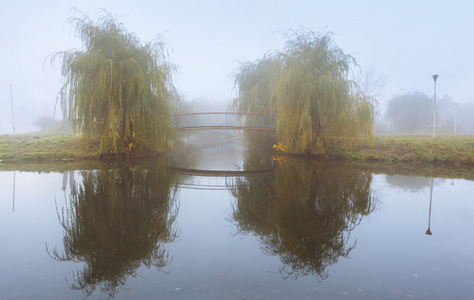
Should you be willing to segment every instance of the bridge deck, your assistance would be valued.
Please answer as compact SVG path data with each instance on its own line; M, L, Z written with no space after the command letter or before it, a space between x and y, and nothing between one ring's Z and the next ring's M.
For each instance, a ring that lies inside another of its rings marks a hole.
M172 116L173 124L178 131L198 130L217 129L240 130L253 130L274 131L275 129L274 122L276 117L272 115L245 113L221 112L205 112L203 113L189 113L179 114Z
M212 126L198 126L180 127L176 128L177 131L181 131L202 130L215 129L234 130L250 130L271 131L275 131L275 129L273 128L260 127L248 126L214 126L210 125Z

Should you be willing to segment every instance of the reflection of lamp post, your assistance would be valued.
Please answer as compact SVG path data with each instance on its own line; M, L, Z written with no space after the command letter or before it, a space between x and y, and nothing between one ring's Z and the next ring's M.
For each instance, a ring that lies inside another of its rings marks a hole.
M457 104L459 103L455 102L454 105L455 103L455 107L454 122L454 134L456 135L457 119Z
M13 184L13 200L12 211L14 211L15 205L15 179L16 171L14 171Z
M426 235L432 235L430 228L431 216L432 197L433 184L433 180L434 180L432 177L431 181L430 198L429 215L428 230L427 228Z
M434 82L434 98L433 115L433 139L435 138L435 134L436 118L436 81L438 77L438 75L432 75Z

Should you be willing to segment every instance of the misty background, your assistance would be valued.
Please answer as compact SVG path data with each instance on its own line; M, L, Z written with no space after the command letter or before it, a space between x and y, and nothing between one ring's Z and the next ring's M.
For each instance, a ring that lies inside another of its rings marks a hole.
M13 134L10 83L12 88L15 132L21 133L39 130L42 125L54 119L58 122L62 117L59 102L55 112L56 97L61 85L60 64L43 63L50 53L81 47L80 39L74 37L71 26L66 21L68 17L79 16L70 9L75 7L96 21L102 8L113 14L143 42L152 41L159 33L167 40L170 60L180 69L173 81L184 101L190 102L183 107L203 111L226 110L228 102L236 95L229 75L237 68L239 61L253 61L270 51L282 49L289 29L305 28L315 31L330 31L334 33L336 43L345 53L353 55L364 72L372 70L385 79L384 92L380 95L376 131L381 132L422 132L427 129L425 108L430 109L426 101L405 102L398 117L386 115L390 101L399 96L422 95L433 103L433 74L438 74L437 91L439 121L436 125L451 133L454 128L454 109L457 102L457 133L473 133L474 96L472 91L474 84L474 61L472 57L474 42L472 37L474 1L406 1L388 2L372 0L363 1L247 1L136 1L112 0L82 1L18 1L3 2L0 11L0 50L3 58L0 63L0 134ZM403 124L404 117L418 124L410 130L397 128L396 123ZM414 110L411 119L405 115Z

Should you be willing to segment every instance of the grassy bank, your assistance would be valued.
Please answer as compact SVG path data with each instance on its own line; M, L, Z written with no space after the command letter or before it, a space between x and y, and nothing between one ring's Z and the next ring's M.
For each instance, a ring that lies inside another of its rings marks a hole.
M418 165L470 166L474 167L474 136L441 136L434 139L429 136L385 135L376 135L372 146L362 143L356 146L348 152L343 152L327 156L326 158L361 162L388 163L406 163ZM100 154L98 141L86 144L81 142L81 136L73 133L70 128L65 128L59 126L37 133L0 136L0 160L27 160L31 161L50 160L86 159L99 159Z
M375 135L373 145L361 144L357 145L350 152L344 153L339 153L335 156L346 160L364 162L405 163L429 165L462 166L474 166L474 136L440 136L434 139L430 136L404 135Z
M49 160L72 159L95 159L99 157L98 145L93 144L87 145L81 142L81 136L73 136L43 137L24 135L25 136L5 137L0 137L0 159L5 160Z
M417 176L459 178L474 180L474 136L463 137L445 136L438 137L434 140L429 136L415 136L377 135L374 140L374 145L359 144L347 153L340 153L323 158L325 159L336 160L341 163L348 162L372 173L389 174L396 174L408 176ZM85 145L81 142L81 136L73 134L72 131L45 131L33 134L0 136L0 170L42 171L46 172L62 170L63 171L79 169L94 169L103 164L113 164L113 161L100 161L99 142Z
M70 160L97 160L101 158L100 143L98 139L88 141L87 143L83 142L81 134L74 133L70 125L59 123L52 127L41 131L26 134L8 135L0 136L0 160L7 161L47 161ZM148 152L144 153L136 153L133 148L129 155L139 156L152 155Z
M54 126L45 130L26 134L6 135L0 136L0 159L5 160L30 160L28 161L51 160L78 159L97 159L99 155L99 143L95 142L87 144L82 143L81 135L73 133L72 128L67 124L58 123Z

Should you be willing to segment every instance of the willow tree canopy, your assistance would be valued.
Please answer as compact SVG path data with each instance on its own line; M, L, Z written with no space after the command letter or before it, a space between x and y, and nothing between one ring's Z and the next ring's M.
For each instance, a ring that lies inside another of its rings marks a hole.
M233 101L233 109L242 112L265 113L276 114L276 139L286 145L289 153L308 155L323 153L339 145L346 148L362 137L370 140L372 136L372 104L365 95L355 91L355 84L350 78L353 68L358 65L353 57L344 53L335 43L331 33L319 34L304 30L291 32L285 46L284 50L268 54L255 62L243 62L234 76L234 83L240 95Z
M102 153L123 154L140 147L156 151L167 150L173 133L170 117L176 93L171 80L176 67L167 60L167 49L165 44L159 37L151 43L142 43L109 13L104 13L95 25L85 14L78 18L70 18L69 23L74 25L75 34L80 37L83 44L83 50L73 50L53 53L50 58L52 64L56 58L62 59L61 73L65 81L59 93L59 97L64 105L68 105L69 115L76 130L81 130L84 138L100 138Z

